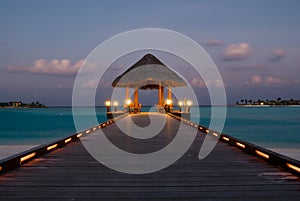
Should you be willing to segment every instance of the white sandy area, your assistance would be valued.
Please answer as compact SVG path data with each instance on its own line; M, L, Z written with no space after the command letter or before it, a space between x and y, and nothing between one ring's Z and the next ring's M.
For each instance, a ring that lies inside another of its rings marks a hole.
M38 145L0 145L0 159L2 159L18 153L28 150Z
M299 149L293 148L295 149L291 148L270 148L268 149L273 151L289 157L300 161L300 147Z

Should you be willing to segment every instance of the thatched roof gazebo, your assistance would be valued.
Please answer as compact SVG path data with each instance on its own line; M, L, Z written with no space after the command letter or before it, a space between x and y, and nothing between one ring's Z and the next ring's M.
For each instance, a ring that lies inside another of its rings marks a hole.
M182 87L187 86L187 83L178 75L164 64L161 61L151 54L146 54L146 55L129 68L122 74L115 79L112 84L113 87L122 87L126 88L126 99L128 99L128 88L132 88L135 90L134 95L134 107L138 107L139 103L138 102L138 89L144 89L142 90L153 89L158 89L159 96L158 97L158 105L163 106L164 104L164 87L168 87L168 99L171 99L171 87Z

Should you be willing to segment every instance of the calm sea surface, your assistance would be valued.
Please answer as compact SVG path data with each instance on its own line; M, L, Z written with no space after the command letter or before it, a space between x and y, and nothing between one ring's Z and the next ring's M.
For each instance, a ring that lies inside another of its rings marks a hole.
M225 133L256 144L262 146L279 150L289 150L289 152L300 153L300 107L286 106L288 107L227 107L227 116L225 126L223 132ZM72 108L51 108L29 109L20 109L2 108L0 111L0 145L24 145L41 144L59 138L71 135L76 132L73 122L72 112ZM209 126L210 120L210 107L200 107L200 125ZM106 120L105 112L105 108L100 107L96 108L97 118L100 123ZM92 126L88 120L91 114L86 113L83 107L81 115L86 117L87 121L82 123L88 128Z

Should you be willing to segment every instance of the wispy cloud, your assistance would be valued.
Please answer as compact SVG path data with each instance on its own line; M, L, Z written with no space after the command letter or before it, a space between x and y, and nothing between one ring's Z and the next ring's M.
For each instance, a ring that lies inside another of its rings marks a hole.
M283 49L279 48L278 49L274 49L272 53L272 56L271 61L276 62L278 62L283 59L286 55L286 53Z
M204 82L202 79L194 78L192 78L190 82L191 86L199 88L206 88L210 86L219 88L223 88L227 86L228 85L224 84L221 80L216 80Z
M270 76L266 76L266 77L258 75L252 75L249 80L246 81L246 84L251 85L266 85L264 86L270 85L268 86L272 85L276 85L279 84L288 83L282 79L276 77Z
M72 64L70 60L66 59L58 60L59 59L54 59L50 61L48 61L44 59L40 59L35 61L33 66L29 67L22 67L9 66L7 69L8 72L27 72L35 74L57 75L76 75L76 74L84 61L83 59L73 64Z
M265 65L261 64L249 64L243 63L240 63L236 64L231 64L223 67L231 71L239 72L240 71L262 71L266 70L267 67Z
M247 58L250 56L251 52L251 48L249 44L247 43L240 43L238 44L231 44L226 47L223 52L222 59L226 61L242 60Z
M219 46L224 44L224 42L220 40L212 39L213 40L209 40L204 43L205 45L212 46Z

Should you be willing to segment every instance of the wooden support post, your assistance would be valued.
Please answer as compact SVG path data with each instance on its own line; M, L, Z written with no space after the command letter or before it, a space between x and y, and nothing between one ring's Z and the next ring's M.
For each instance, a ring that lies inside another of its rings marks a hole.
M125 100L127 101L129 98L129 87L127 85L126 90L126 96Z
M139 104L138 97L138 88L135 88L134 95L134 108L138 108L138 102Z
M160 97L161 101L161 106L165 107L164 106L164 87L163 86L159 86L161 87L161 99Z

